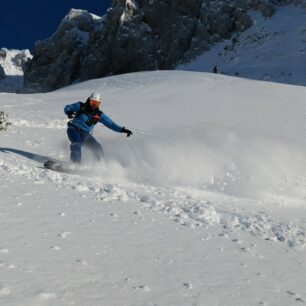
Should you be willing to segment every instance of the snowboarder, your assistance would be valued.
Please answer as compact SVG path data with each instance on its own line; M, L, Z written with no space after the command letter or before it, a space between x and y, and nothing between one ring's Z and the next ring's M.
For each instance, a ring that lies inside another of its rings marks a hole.
M71 143L70 148L71 151L70 160L75 163L81 163L81 149L83 144L90 148L97 160L101 160L103 156L103 150L101 145L92 135L95 124L99 122L104 124L107 127L112 130L121 133L125 133L129 137L134 134L130 130L118 125L114 122L99 109L100 103L101 101L100 94L94 92L89 97L85 103L81 102L78 102L65 106L64 111L70 120L68 123L67 135Z

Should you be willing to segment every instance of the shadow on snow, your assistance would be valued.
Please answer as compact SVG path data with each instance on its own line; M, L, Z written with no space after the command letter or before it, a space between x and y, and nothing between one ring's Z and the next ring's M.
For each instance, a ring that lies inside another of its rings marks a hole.
M17 149L9 148L1 148L0 146L0 152L6 153L10 153L9 152L17 154L32 160L42 163L44 163L49 160L55 161L59 161L55 159L50 157L37 154L21 150Z

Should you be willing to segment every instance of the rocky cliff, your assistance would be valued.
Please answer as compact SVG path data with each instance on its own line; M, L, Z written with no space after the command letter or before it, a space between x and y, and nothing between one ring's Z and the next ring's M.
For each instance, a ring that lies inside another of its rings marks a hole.
M2 66L0 66L0 80L4 79L5 77L5 72Z
M284 4L286 1L268 0L136 0L113 0L112 6L102 18L80 10L71 10L61 23L55 34L47 40L36 42L33 59L26 65L24 86L26 91L49 91L78 81L110 75L138 71L164 69L173 69L178 64L192 59L209 48L214 44L225 38L230 38L233 33L242 32L254 24L248 13L250 9L258 10L266 17L272 16L275 10L275 5Z
M70 84L79 78L82 60L86 51L91 34L97 30L101 24L103 19L85 11L72 9L65 17L60 24L56 32L51 37L44 41L37 41L35 47L32 60L26 65L24 83L25 89L29 91L47 91L65 86Z

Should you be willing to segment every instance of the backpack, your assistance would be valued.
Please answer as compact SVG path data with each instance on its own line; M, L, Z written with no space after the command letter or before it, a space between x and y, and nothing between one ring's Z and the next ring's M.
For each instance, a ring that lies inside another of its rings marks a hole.
M82 114L85 114L90 117L88 119L86 122L87 125L90 126L93 124L95 125L99 120L101 116L104 113L99 109L91 109L88 104L88 100L86 103L80 102L81 105L80 110L76 115L76 117L77 117Z

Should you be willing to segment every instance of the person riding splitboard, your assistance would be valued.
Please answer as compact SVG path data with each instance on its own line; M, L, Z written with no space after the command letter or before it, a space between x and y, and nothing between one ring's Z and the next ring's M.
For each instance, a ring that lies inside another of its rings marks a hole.
M71 152L70 159L73 163L80 163L82 158L81 149L83 145L86 145L93 153L98 162L104 155L102 146L92 135L93 129L97 123L101 123L115 132L124 133L129 137L134 134L130 130L118 125L99 109L101 101L100 94L94 92L89 97L85 103L81 102L78 102L65 106L64 111L70 120L68 123L67 135L71 143L70 148Z

